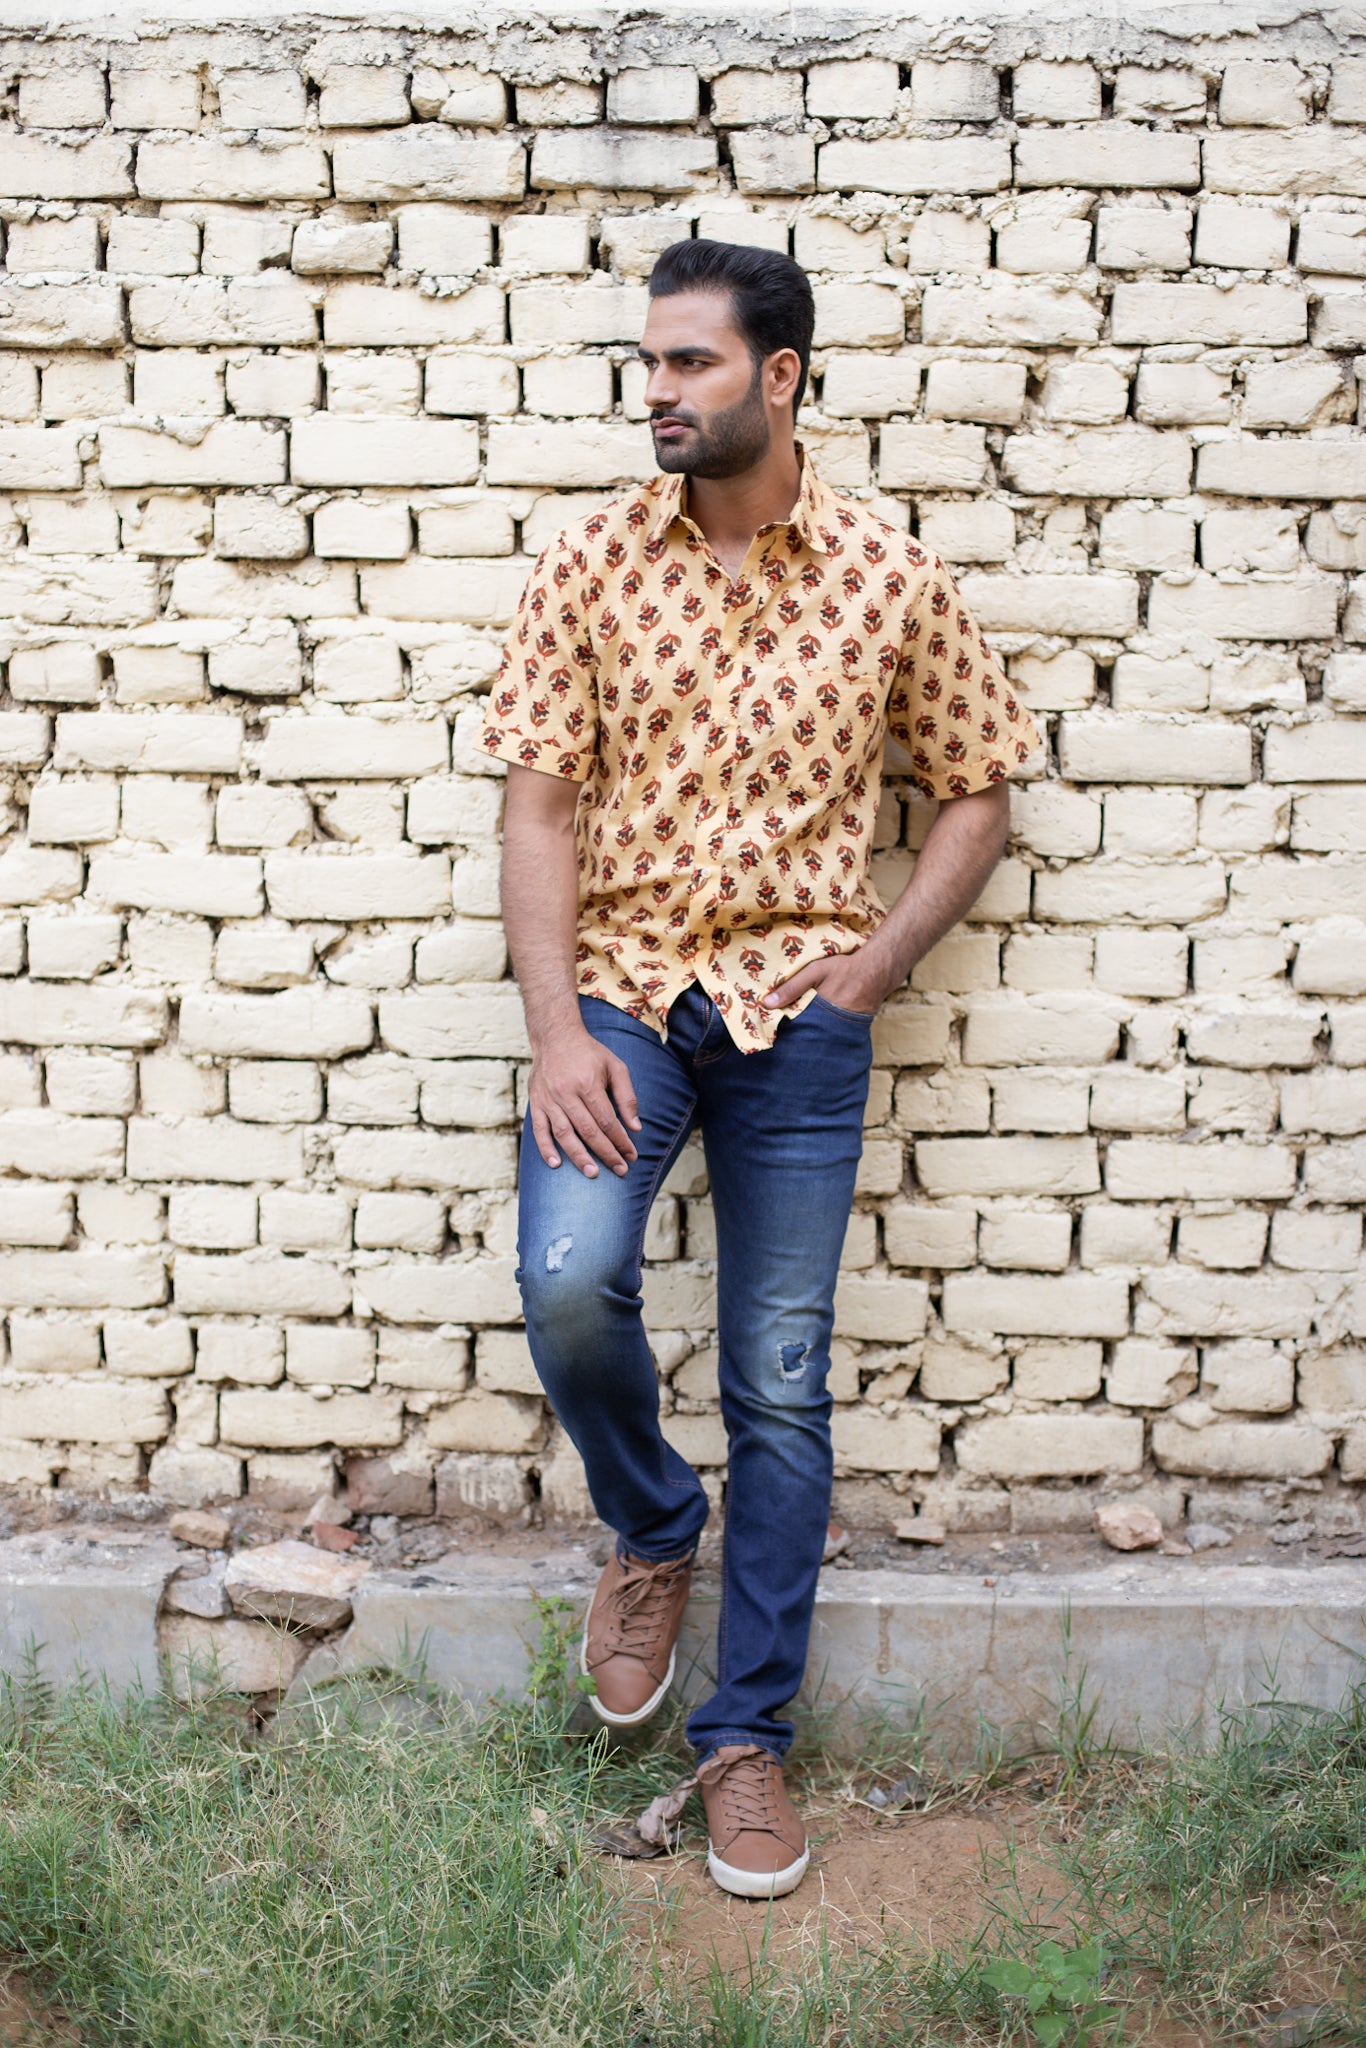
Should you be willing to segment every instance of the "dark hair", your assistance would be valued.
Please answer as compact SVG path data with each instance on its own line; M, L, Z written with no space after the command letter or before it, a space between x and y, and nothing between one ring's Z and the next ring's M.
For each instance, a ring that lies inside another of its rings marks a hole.
M731 298L735 322L749 349L757 369L765 357L788 347L798 353L801 369L793 400L794 419L806 387L814 324L814 300L806 272L788 256L767 249L701 238L677 241L664 249L656 261L647 284L652 299L692 291L723 293Z

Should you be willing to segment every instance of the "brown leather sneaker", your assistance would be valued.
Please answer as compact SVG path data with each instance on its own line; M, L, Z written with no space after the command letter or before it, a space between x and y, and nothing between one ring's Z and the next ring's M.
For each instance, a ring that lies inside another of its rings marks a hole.
M753 1745L723 1745L699 1767L697 1776L707 1815L709 1834L709 1873L720 1888L743 1898L773 1898L794 1890L808 1869L809 1853L804 1826L786 1791L781 1763L771 1752Z
M613 1726L634 1726L647 1720L660 1706L673 1680L676 1660L675 1647L690 1586L691 1559L654 1562L615 1553L602 1572L588 1615L580 1652L580 1669L596 1682L590 1705L601 1720Z

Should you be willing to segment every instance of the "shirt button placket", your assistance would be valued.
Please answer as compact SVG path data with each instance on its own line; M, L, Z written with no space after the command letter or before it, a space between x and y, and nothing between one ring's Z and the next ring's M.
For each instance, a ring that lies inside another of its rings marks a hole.
M699 899L718 895L725 868L724 855L713 860L709 843L713 835L724 831L726 793L720 777L727 754L726 741L712 752L704 751L703 786L698 802L710 801L713 813L699 829L699 856L705 852L706 864L699 867L698 909L695 920L705 948L705 963L712 983L707 992L714 995L717 984L727 981L716 962L712 942L717 922L717 915L703 916ZM727 727L728 738L736 725L730 702L736 687L745 614L726 604L723 596L719 616L720 646L713 678L712 724Z

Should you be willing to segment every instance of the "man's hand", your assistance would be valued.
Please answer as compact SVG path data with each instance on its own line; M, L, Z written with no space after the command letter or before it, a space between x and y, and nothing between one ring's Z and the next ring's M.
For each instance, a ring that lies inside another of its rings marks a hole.
M817 989L824 999L840 1008L869 1015L876 1012L893 988L904 978L874 940L867 941L854 952L823 957L806 965L788 980L779 984L764 999L765 1008L787 1009L797 1002L808 990Z
M825 999L841 1008L873 1014L892 991L904 983L916 964L976 900L1000 856L1008 836L1010 812L1007 784L1000 782L980 791L941 802L906 887L876 931L855 951L810 962L764 997L765 1007L785 1009L814 987Z
M529 1090L529 1107L533 1133L543 1160L554 1169L565 1156L588 1178L598 1176L598 1160L622 1176L637 1155L628 1131L642 1128L628 1066L579 1025L554 1032L535 1054Z
M514 763L509 767L501 874L504 917L534 1053L529 1093L531 1127L542 1158L553 1168L566 1156L588 1177L597 1177L600 1161L621 1176L637 1155L627 1130L642 1128L627 1065L593 1039L582 1023L574 984L578 879L575 826L579 786Z

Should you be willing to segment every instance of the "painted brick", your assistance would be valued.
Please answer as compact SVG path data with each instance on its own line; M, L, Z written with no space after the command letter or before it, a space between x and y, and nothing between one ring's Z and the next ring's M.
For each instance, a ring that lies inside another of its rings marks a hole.
M804 437L829 477L883 495L877 509L945 559L1050 743L1011 795L1017 850L874 1022L868 1134L840 1279L836 1461L852 1481L956 1465L1024 1515L1140 1466L1142 1410L1160 1415L1157 1465L1239 1491L1327 1470L1343 1427L1342 1478L1366 1474L1349 1340L1366 1334L1366 1292L1354 1280L1366 1140L1361 715L1366 709L1366 480L1350 370L1366 346L1366 63L1313 66L1297 42L1223 62L1214 120L1207 50L1171 30L1162 64L1118 62L1103 119L1098 64L1066 56L1045 18L1011 75L1017 142L999 135L999 58L918 56L815 57L781 25L756 58L714 23L707 129L690 60L621 47L609 81L588 75L575 31L548 27L532 83L464 62L381 66L317 52L318 130L300 62L265 24L239 23L204 96L196 63L108 53L77 27L16 68L18 120L0 146L9 266L0 284L0 615L9 622L0 804L0 1248L22 1410L0 1473L48 1484L60 1441L67 1487L134 1479L146 1441L160 1495L309 1503L337 1481L336 1451L426 1505L435 1446L452 1446L443 1499L520 1512L533 1456L552 1506L585 1511L582 1474L550 1427L519 1324L512 1157L529 1047L497 910L502 775L473 742L529 563L560 527L653 470L635 351L658 250L694 232L794 252L816 277L818 376ZM644 1294L662 1367L694 1353L675 1388L711 1397L715 1230L694 1143L651 1222ZM930 823L893 749L872 866L889 900L904 887ZM669 1419L683 1451L717 1470L725 1433L714 1410ZM929 1281L944 1273L944 1333L929 1329ZM881 1350L860 1403L855 1345Z
M1034 130L1022 136L1016 146L1016 180L1022 186L1086 186L1110 190L1131 187L1195 188L1200 183L1200 156L1197 138L1113 122L1092 130Z
M964 1273L945 1276L942 1313L945 1329L1012 1335L1061 1335L1105 1338L1124 1336L1129 1328L1129 1292L1124 1279L1100 1274L1071 1274L1052 1277L1013 1275L1008 1278Z
M716 142L700 135L640 133L631 129L605 126L594 130L542 130L533 141L529 182L535 190L597 188L608 190L645 186L666 193L691 190L696 177L715 169Z
M331 148L334 193L339 200L384 202L438 199L465 201L520 199L526 187L525 148L515 136L464 137L423 126L384 134L339 136Z

